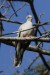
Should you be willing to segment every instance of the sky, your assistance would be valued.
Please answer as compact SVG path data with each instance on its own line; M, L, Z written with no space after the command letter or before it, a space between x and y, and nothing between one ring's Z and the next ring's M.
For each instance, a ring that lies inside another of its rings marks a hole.
M23 60L21 66L18 68L14 67L13 63L14 59L15 49L14 47L3 44L1 44L0 51L0 70L5 72L3 73L6 75L11 75L15 72L17 71L15 70L18 70L22 73L24 70L25 69L27 68L33 59L35 59L35 58L38 54L38 53L27 51L25 51L23 58ZM34 3L36 11L38 16L40 16L40 14L45 14L41 16L43 17L40 18L40 21L43 22L41 23L46 22L50 20L50 7L49 9L50 5L50 0L35 0ZM29 4L26 3L26 5L26 6L22 8L22 9L17 12L17 15L19 16L15 17L15 14L11 19L15 21L16 20L20 22L24 22L22 23L26 22L26 17L29 13L30 14L33 16L32 12L31 12ZM6 33L17 31L20 25L19 24L15 24L7 22L3 22L4 30L3 34ZM19 1L18 3L14 3L14 6L16 10L22 6L24 4L25 4L25 1L23 4L22 2L20 3ZM9 10L7 14L6 15L6 16L8 19L10 15L11 15L13 11L10 7ZM44 43L46 44L44 44L44 49L50 49L50 48L49 44ZM34 66L38 64L38 63L42 62L40 58L36 61L37 62L32 65ZM46 31L47 30L50 30L50 26L45 26ZM4 13L5 9L3 8L4 9L0 9L1 12ZM49 59L49 57L48 56L43 56L47 58L45 59ZM34 16L32 22L35 23ZM42 28L39 29L43 32ZM31 43L31 45L34 45L34 43ZM15 36L13 35L7 35L10 36ZM1 4L1 2L2 0L0 2L0 6ZM17 36L17 35L18 34L14 35Z

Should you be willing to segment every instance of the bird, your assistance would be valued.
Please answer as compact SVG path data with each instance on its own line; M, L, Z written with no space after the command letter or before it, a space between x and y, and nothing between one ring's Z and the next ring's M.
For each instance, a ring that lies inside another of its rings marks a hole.
M20 38L25 37L34 36L35 34L35 30L37 29L31 29L33 28L32 19L33 19L32 15L28 14L30 15L27 15L26 20L26 22L21 25L18 30L20 33L20 36L18 32L17 38L18 37L22 37ZM25 42L21 41L21 43L19 40L15 48L15 54L14 61L14 65L15 67L19 67L21 65L24 53L27 48L31 42L32 41L23 41ZM23 32L20 32L21 30Z

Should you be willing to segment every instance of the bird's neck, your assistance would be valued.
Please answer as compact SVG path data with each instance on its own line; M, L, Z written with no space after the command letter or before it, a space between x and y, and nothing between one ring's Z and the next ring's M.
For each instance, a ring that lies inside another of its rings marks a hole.
M33 20L30 19L28 19L26 20L31 22Z

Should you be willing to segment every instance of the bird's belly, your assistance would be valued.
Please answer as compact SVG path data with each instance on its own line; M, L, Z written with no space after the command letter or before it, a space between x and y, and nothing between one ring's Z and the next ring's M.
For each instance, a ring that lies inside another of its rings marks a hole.
M27 30L29 31L25 31L21 32L21 36L24 37L31 35L32 30Z

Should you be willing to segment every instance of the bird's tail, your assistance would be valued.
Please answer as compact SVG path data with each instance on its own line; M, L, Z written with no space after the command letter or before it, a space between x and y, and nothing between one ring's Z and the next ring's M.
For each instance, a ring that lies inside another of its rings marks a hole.
M21 65L24 52L24 50L25 49L21 48L21 44L22 43L18 42L16 49L14 61L14 66L19 67Z

